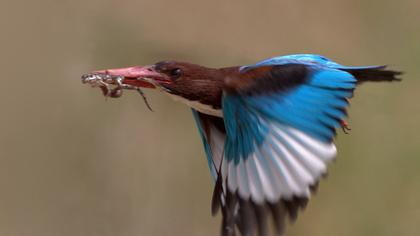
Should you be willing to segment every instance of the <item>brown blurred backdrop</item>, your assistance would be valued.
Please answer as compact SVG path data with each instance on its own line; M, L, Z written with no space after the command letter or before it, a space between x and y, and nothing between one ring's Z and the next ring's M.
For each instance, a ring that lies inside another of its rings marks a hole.
M220 219L210 217L211 181L198 133L188 108L152 91L146 91L155 112L148 112L138 94L128 92L120 99L104 99L99 92L79 83L81 74L98 69L148 64L165 59L191 61L210 66L222 66L252 63L271 56L293 53L319 53L349 65L389 64L393 68L407 72L402 83L388 84L365 84L357 90L350 112L351 135L338 134L339 158L330 168L329 177L323 181L318 192L296 223L289 228L288 236L419 235L420 207L420 2L416 0L388 1L377 0L335 1L277 1L273 0L255 1L221 0L208 1L178 0L136 1L132 0L14 1L1 0L0 5L1 42L0 47L1 88L0 145L0 236L126 236L149 235L218 235Z

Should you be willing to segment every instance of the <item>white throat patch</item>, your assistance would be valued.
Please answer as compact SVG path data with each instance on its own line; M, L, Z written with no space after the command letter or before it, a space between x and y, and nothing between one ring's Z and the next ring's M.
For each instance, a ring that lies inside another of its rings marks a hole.
M221 109L216 109L211 106L212 105L208 105L198 102L200 101L191 101L184 98L180 96L175 95L165 92L163 92L172 98L173 100L181 102L192 108L193 108L200 112L205 114L219 117L223 117L223 113Z

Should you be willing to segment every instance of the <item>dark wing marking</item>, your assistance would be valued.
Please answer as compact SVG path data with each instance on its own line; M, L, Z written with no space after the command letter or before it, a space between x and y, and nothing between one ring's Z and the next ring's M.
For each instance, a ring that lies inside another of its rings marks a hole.
M241 72L237 77L229 77L225 79L225 90L239 93L243 95L250 95L266 94L281 91L285 91L305 82L308 76L309 71L307 66L302 64L286 64L282 65L264 66L261 67L246 69Z

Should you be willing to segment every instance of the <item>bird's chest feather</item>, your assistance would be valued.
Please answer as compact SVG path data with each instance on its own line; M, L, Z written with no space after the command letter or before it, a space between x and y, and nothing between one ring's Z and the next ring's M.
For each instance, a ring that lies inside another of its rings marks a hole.
M223 114L222 109L217 109L210 105L205 104L199 101L195 101L189 100L183 97L176 95L167 93L173 100L181 102L192 108L193 108L198 111L205 114L219 117L223 117Z

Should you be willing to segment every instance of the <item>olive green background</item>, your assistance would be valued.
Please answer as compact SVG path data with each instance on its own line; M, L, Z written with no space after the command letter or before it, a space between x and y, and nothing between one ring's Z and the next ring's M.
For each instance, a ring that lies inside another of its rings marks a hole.
M189 109L154 91L146 91L155 112L148 112L139 95L128 91L122 98L105 100L97 89L92 89L80 83L80 75L93 70L147 64L166 59L184 60L215 67L253 63L268 57L293 53L319 53L347 65L389 64L392 68L405 71L403 83L365 84L358 88L349 111L352 130L348 136L339 131L337 139L339 154L337 161L330 165L329 175L296 223L288 228L288 236L307 235L316 236L335 235L346 236L363 235L370 236L420 235L420 2L416 0L388 1L304 1L176 0L136 1L130 0L80 1L0 1L0 73L1 77L0 108L0 236L126 236L149 235L218 235L219 219L209 216L212 185L201 143Z

